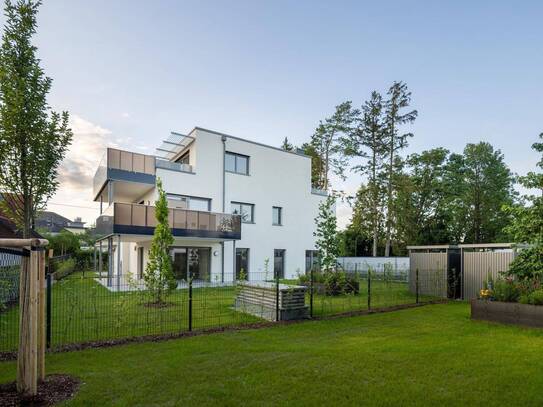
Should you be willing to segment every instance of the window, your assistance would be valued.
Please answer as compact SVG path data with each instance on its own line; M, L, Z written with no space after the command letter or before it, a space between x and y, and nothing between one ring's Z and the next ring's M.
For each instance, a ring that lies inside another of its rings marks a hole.
M249 248L236 248L236 280L248 280L249 266ZM243 269L243 274L241 273Z
M275 225L282 225L282 208L280 207L274 207L276 206L272 207L272 224Z
M305 269L306 273L309 273L312 268L315 272L319 270L319 252L316 250L306 250L305 253L306 265Z
M285 252L287 252L283 249L274 249L274 276L281 279L284 278L285 260Z
M249 157L247 156L229 152L225 152L225 171L231 172L239 174L248 175L249 173Z
M175 161L182 164L190 164L190 151L188 151L183 155L178 159Z
M254 223L254 205L245 203L235 202L231 202L231 213L241 215L241 221L245 223Z
M187 209L199 211L211 211L211 199L190 196L186 196L173 194L167 194L168 203L170 207L182 209Z

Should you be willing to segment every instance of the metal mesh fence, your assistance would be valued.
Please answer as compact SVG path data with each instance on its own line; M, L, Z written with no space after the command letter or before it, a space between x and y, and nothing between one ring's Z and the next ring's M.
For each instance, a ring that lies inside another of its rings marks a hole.
M427 271L411 275L407 273L353 273L342 271L326 273L313 272L293 280L281 280L273 277L273 273L249 273L248 278L235 281L178 281L169 293L160 294L148 288L144 282L127 276L108 278L107 273L89 272L75 272L57 281L49 274L47 281L47 347L148 336L176 334L197 330L213 329L264 322L318 317L426 302L447 296L447 280L441 273ZM0 352L13 351L17 348L18 326L18 306L16 300L1 303L0 314ZM8 279L7 274L0 273L0 284Z

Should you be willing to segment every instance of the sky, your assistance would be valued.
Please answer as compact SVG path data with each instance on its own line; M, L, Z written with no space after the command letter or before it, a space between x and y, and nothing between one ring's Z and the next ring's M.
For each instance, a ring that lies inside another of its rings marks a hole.
M46 0L41 8L35 40L45 73L54 79L49 101L53 109L70 111L74 141L60 171L61 188L47 207L70 218L77 216L92 224L98 215L97 204L92 202L92 178L105 147L109 145L150 154L171 131L186 133L196 125L279 147L285 136L297 146L309 139L319 121L330 115L336 105L348 99L359 107L375 89L384 93L394 80L403 80L412 92L412 105L420 114L415 123L404 130L415 133L405 154L442 146L459 153L467 143L487 141L502 151L512 171L521 174L534 169L539 157L529 148L543 130L543 1L450 1L372 2L357 1L120 1ZM356 174L351 174L345 183L333 180L334 186L352 195L363 180ZM347 224L351 211L346 203L337 207L339 225Z

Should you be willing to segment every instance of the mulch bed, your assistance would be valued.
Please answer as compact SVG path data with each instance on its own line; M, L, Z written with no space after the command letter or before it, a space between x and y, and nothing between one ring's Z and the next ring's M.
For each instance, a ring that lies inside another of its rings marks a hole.
M47 375L45 380L38 385L38 394L32 397L26 396L20 396L17 391L15 382L4 384L0 384L0 406L6 407L19 406L51 406L71 398L75 395L80 386L80 381L72 376L59 374Z

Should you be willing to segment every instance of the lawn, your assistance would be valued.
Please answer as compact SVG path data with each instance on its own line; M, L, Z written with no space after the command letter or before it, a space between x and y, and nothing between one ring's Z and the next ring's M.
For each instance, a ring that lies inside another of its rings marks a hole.
M94 273L77 273L54 284L52 290L51 345L55 346L67 344L149 335L160 335L187 331L189 327L188 289L175 290L168 298L169 306L162 308L151 307L144 305L147 300L142 299L142 292L112 292L94 280ZM192 326L194 330L252 323L260 321L258 317L232 309L238 291L236 286L215 286L193 289L192 316ZM313 313L316 317L368 309L367 280L360 280L360 294L332 296L314 294ZM375 281L371 284L371 304L373 308L391 306L415 302L415 295L409 291L407 283L390 281L391 282ZM6 312L0 313L0 351L15 350L17 343L18 307L14 307ZM309 293L306 297L306 305L310 304ZM421 296L422 301L430 298Z
M543 330L529 329L470 321L467 303L451 303L380 314L308 322L262 329L215 334L155 343L134 344L105 349L47 355L48 373L68 373L78 376L84 383L78 395L67 405L115 405L119 406L148 405L331 405L543 405ZM15 362L0 363L0 382L11 381L15 376Z

